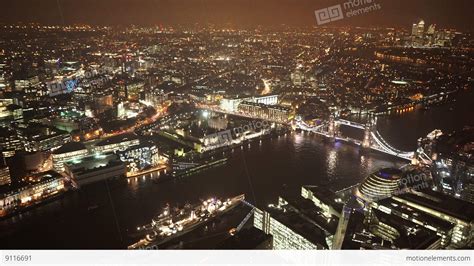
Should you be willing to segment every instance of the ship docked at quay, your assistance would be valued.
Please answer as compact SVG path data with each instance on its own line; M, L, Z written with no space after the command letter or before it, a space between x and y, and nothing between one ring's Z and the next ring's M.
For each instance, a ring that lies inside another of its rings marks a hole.
M137 233L144 236L144 237L137 242L129 246L128 249L157 249L158 245L162 244L183 235L221 215L231 210L240 204L245 199L245 195L244 194L224 200L213 198L207 200L201 201L201 203L193 205L188 204L179 209L173 209L168 206L165 207L162 212L152 219L151 223L145 225L137 228Z

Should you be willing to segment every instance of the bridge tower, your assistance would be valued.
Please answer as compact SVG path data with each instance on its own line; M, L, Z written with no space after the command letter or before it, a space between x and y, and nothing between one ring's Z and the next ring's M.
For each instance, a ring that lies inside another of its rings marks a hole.
M376 118L375 116L373 117L369 117L369 120L365 127L364 132L364 138L362 143L362 147L365 148L370 148L372 144L372 134L371 134L375 127L376 123Z
M422 155L424 151L423 150L422 144L423 138L419 138L417 141L417 148L414 153L414 155L411 162L412 165L420 165L423 160Z
M334 114L331 114L329 120L328 133L329 137L334 139L335 137L339 136L339 125L340 124L336 123L336 119Z

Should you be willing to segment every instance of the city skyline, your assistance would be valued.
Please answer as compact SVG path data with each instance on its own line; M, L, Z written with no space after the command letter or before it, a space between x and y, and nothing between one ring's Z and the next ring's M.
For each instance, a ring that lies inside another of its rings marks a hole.
M117 0L82 1L78 2L71 0L49 0L43 1L41 6L31 9L27 8L34 0L20 0L18 1L6 1L2 3L4 11L0 23L38 23L50 25L87 24L126 26L133 24L139 25L174 26L198 27L208 24L231 28L280 27L284 25L295 27L311 27L316 26L314 15L315 10L338 4L343 4L351 1L323 0L319 1L301 0L271 0L267 1L237 0L226 1L208 0L175 1L155 0L141 0L137 1ZM404 1L372 0L372 3L379 3L382 10L359 16L335 22L332 26L395 27L402 28L423 18L429 23L435 23L444 28L455 28L465 31L473 31L474 23L469 17L469 12L471 5L470 0L457 0L450 4L442 0L431 1L427 0L411 1Z

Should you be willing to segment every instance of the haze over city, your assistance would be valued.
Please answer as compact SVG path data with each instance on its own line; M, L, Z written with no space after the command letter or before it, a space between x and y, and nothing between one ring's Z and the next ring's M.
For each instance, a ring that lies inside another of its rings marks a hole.
M18 0L12 1L2 0L2 14L0 21L5 23L20 22L34 22L57 25L72 24L76 23L108 25L188 25L212 23L221 27L237 27L274 26L278 27L282 25L315 27L314 15L313 11L322 8L343 3L349 1L325 0L180 0L84 0L80 1L72 0ZM465 0L448 1L442 0L421 0L417 1L403 0L399 1L385 0L378 0L383 9L374 13L337 22L333 26L369 26L404 27L409 22L414 22L422 18L428 21L434 21L442 27L450 27L469 31L473 29L474 23L470 16L473 1Z

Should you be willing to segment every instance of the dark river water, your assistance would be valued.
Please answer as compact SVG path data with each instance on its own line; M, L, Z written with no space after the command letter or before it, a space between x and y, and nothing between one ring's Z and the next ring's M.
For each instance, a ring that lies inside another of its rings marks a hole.
M128 233L138 225L146 224L167 203L174 205L180 205L213 196L225 198L245 193L247 200L261 206L274 202L283 190L299 189L303 185L344 184L354 184L361 181L364 177L382 167L400 167L408 162L387 155L376 153L361 153L357 147L348 144L326 142L320 137L303 133L296 133L278 138L264 140L261 144L255 143L241 150L237 149L231 155L227 165L212 169L192 176L165 182L156 182L157 176L147 176L129 180L119 180L97 183L74 192L69 192L61 198L24 213L0 222L0 249L117 249L124 248L132 243ZM462 129L464 125L474 125L473 111L474 95L472 91L460 93L456 102L436 107L426 111L418 110L402 114L378 118L377 128L384 138L393 146L403 150L415 150L417 139L438 128L446 132ZM94 210L88 210L90 206L99 206Z

